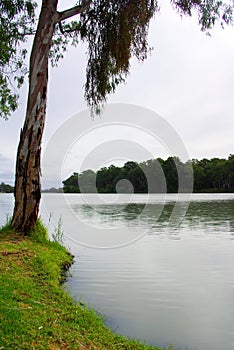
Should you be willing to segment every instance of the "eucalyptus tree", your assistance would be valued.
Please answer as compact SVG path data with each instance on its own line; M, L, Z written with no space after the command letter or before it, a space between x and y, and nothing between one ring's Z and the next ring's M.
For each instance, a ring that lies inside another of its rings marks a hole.
M15 204L12 222L12 227L25 233L34 225L37 220L41 195L40 176L41 143L46 115L48 76L48 64L50 58L54 65L63 57L63 52L69 47L69 43L76 46L82 41L87 42L87 65L86 70L85 97L93 113L98 113L108 94L115 91L118 84L124 81L130 70L130 59L134 56L143 62L147 57L149 49L147 39L149 23L152 18L159 8L158 0L81 0L73 7L59 12L59 0L28 1L24 0L1 0L0 5L1 16L0 22L0 114L5 118L17 108L17 93L15 89L23 84L26 73L26 68L22 62L26 55L25 43L29 35L34 37L30 56L28 82L28 96L24 126L21 131L16 163L15 186ZM211 0L171 0L172 6L182 14L191 16L194 9L198 13L199 23L203 31L213 27L216 22L229 23L232 19L233 5L231 1Z

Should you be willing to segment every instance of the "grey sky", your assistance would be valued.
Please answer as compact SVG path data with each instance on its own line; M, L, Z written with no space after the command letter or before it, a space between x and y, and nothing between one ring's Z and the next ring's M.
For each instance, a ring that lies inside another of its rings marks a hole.
M233 137L234 123L234 46L233 42L234 28L230 27L223 30L217 26L212 32L212 37L209 37L200 31L196 18L180 18L166 1L161 7L161 12L157 14L151 24L149 42L154 49L146 62L142 64L133 61L131 72L126 84L119 87L115 95L109 97L108 102L136 104L153 110L166 119L178 133L182 139L191 158L227 157L230 153L234 153L234 141ZM85 46L76 49L72 48L58 67L50 71L50 77L48 107L48 112L43 147L44 147L57 128L67 119L86 108L83 96L83 89L86 59L84 54ZM19 110L6 122L0 119L0 182L5 181L12 183L13 179L14 164L20 129L23 122L27 90L26 86L21 92L21 104Z

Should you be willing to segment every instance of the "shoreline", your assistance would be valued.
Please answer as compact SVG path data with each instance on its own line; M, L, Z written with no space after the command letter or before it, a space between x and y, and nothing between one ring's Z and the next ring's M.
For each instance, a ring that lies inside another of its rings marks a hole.
M104 324L102 319L95 311L81 303L76 304L62 286L66 274L73 262L73 256L68 250L59 244L48 240L48 235L44 226L40 222L35 229L31 237L23 237L18 235L6 226L0 230L0 272L2 277L0 287L0 303L1 307L0 318L0 349L44 349L52 350L63 349L88 349L105 350L109 349L150 350L163 350L140 341L116 334Z

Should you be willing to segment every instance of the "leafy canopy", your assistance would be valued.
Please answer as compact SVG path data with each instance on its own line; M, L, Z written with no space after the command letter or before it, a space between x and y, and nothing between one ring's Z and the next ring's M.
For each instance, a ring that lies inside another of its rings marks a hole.
M53 65L57 64L70 44L77 46L81 40L87 44L87 59L85 93L85 97L89 106L97 112L101 104L105 102L108 94L115 91L118 84L124 81L130 70L130 60L133 56L142 61L146 60L149 49L147 38L150 20L159 9L158 0L94 0L88 1L89 5L84 11L72 18L68 17L56 26L51 46L50 57ZM16 110L18 98L17 90L23 83L28 69L23 63L27 53L25 46L28 36L35 33L37 21L37 13L36 8L42 1L10 0L1 0L0 7L0 115L6 119L11 112ZM202 31L210 30L218 22L222 25L231 23L233 18L233 2L229 0L171 0L173 7L182 15L192 16L195 11L198 16L198 21ZM86 0L78 1L78 5L82 5Z
M27 52L23 44L25 43L28 35L33 33L36 18L35 17L35 12L36 4L34 1L16 0L2 0L0 3L0 14L1 12L0 21L0 115L5 118L13 111L15 111L17 107L17 103L18 95L16 91L23 83L26 72L27 74L27 69L23 63Z

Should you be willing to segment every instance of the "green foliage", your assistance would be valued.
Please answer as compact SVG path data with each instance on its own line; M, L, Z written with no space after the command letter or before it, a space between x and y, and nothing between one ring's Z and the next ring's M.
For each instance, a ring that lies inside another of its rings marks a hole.
M89 171L86 171L80 174L75 173L63 182L63 189L65 193L74 192L93 192L106 193L115 193L118 182L124 179L129 181L132 185L135 193L164 193L162 192L174 193L178 192L178 174L181 174L183 181L183 190L186 190L186 183L189 184L191 179L191 164L193 169L194 183L194 192L234 192L234 155L230 155L227 159L222 159L214 158L210 160L206 159L198 160L194 159L183 164L178 157L170 157L165 160L159 158L140 163L132 162L127 162L122 168L112 165L109 167L98 170L96 174L92 172L93 180L92 184L96 186L95 192L90 185L90 177L85 178ZM130 192L132 188L125 186L118 186L118 192ZM83 186L79 189L80 178L82 178Z
M198 15L199 24L202 31L206 31L212 29L217 22L220 22L223 27L225 23L226 24L231 24L233 21L233 2L229 1L215 0L172 0L173 5L177 8L182 15L187 15L192 16L194 10Z
M0 11L1 15L0 20L0 116L6 119L11 112L16 110L17 106L18 95L16 92L16 87L19 87L23 84L27 69L23 63L27 52L23 44L25 43L28 35L33 34L35 21L35 14L36 2L34 1L18 0L2 0L0 3Z
M192 160L192 163L194 171L194 191L199 192L205 192L203 191L212 192L234 192L234 155L229 155L228 159L224 159L214 158L210 160L206 159L198 160Z
M118 84L124 81L126 76L129 72L130 66L130 58L133 56L142 61L147 58L147 54L149 50L147 40L149 22L157 9L157 1L150 0L138 1L130 1L122 0L118 1L100 0L94 0L89 8L85 13L81 15L81 39L88 43L88 60L86 72L87 76L85 88L85 94L88 104L95 109L106 99L107 94L114 92Z
M46 241L48 241L48 237L49 237L47 229L43 223L42 222L41 218L39 218L33 228L29 233L29 235L33 240L37 242L42 243Z
M13 112L17 109L17 105L18 95L15 93L12 94L11 92L11 88L9 86L8 82L7 77L4 77L1 73L0 76L0 112L1 116L6 120L11 111Z
M10 232L11 234L12 230L10 226L11 225L12 217L7 214L6 216L6 220L5 224L0 227L0 236L1 238L6 237Z
M66 193L78 193L80 192L78 184L78 173L74 172L69 178L63 181L63 191Z

